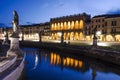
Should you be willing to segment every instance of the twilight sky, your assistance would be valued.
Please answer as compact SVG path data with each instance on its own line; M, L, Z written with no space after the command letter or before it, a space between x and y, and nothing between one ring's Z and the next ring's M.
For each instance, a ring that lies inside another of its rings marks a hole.
M110 13L119 13L120 15L120 0L0 0L0 26L11 26L11 22L13 18L13 10L16 10L18 12L20 24L27 24L40 23L49 21L50 19L51 18L63 16L77 14L85 12L89 14L91 14L91 16L103 14Z

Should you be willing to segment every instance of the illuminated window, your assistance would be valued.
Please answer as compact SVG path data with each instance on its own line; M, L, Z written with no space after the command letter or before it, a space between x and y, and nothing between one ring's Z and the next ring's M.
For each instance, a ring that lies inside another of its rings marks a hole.
M80 29L83 29L83 20L80 20Z
M78 21L76 21L75 24L75 29L78 29Z

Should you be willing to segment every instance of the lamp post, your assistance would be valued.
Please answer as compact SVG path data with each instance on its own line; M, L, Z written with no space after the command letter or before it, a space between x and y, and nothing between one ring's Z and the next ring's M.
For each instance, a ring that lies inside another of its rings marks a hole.
M42 42L42 31L39 31L39 42Z
M22 32L22 41L24 41L24 32Z
M64 31L62 29L61 39L61 43L64 43Z

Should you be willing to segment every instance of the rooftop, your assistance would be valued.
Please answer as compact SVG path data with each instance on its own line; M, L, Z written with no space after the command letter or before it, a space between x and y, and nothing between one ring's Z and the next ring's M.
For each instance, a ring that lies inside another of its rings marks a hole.
M101 15L98 15L93 17L93 18L102 17L109 18L120 17L120 14L105 14Z

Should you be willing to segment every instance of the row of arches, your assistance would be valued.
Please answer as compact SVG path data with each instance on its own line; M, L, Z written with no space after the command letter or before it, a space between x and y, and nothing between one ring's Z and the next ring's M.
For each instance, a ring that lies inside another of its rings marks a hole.
M63 34L64 40L83 40L83 33L81 32L67 32ZM53 40L60 40L61 39L61 35L60 35L57 33L52 33L52 36L51 36Z
M83 24L84 26L83 20L78 21L78 20L74 21L69 22L71 21L66 22L62 22L54 23L51 25L51 30L61 30L74 29L83 29Z
M111 35L99 35L101 36L97 36L99 41L114 41L119 42L120 40L120 35L113 35L115 36ZM85 39L87 41L92 41L93 39L93 35L89 36L86 36Z

